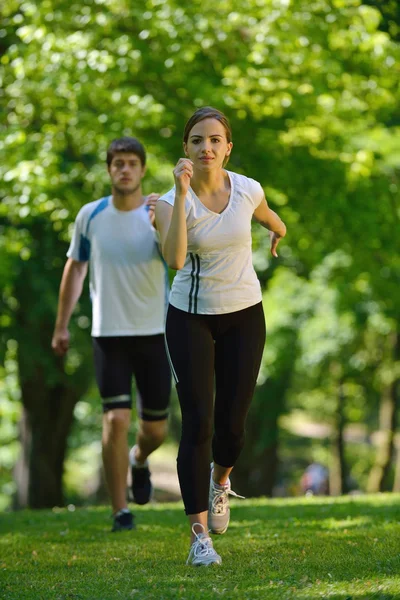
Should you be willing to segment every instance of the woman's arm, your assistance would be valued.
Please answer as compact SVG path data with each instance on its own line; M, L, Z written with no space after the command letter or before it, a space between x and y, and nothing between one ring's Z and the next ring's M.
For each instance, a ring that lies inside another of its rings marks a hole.
M254 218L264 227L283 238L286 234L286 227L284 223L274 211L270 209L266 200L264 196L264 198L256 209L253 214Z
M177 164L174 170L174 176L176 189L174 207L163 201L157 202L155 213L157 228L160 234L162 252L163 256L169 267L178 270L183 268L186 259L187 251L187 229L185 209L185 199L193 172L192 163L189 159L180 159Z
M264 227L270 231L271 244L270 249L271 253L274 257L278 257L276 250L279 243L280 239L286 235L286 226L277 214L269 208L267 201L264 197L260 204L253 213L254 218Z
M162 200L157 202L155 213L156 227L160 235L162 253L165 260L170 268L178 270L184 266L187 252L187 233L185 209L184 201L180 202L175 199L174 207Z

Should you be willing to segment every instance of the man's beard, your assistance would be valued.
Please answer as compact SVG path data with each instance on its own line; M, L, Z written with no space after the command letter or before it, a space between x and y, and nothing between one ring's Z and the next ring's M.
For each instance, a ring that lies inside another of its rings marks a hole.
M141 184L139 183L133 188L120 188L117 183L116 185L114 182L113 186L117 193L121 195L129 195L134 193L139 189Z

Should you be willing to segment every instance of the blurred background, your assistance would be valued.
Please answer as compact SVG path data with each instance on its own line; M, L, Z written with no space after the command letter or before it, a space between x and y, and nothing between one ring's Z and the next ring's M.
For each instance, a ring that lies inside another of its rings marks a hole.
M10 0L0 5L0 289L0 509L105 502L100 453L101 409L93 375L90 330L90 306L87 287L71 322L72 348L65 362L55 358L50 347L60 280L75 216L82 205L110 192L105 162L107 145L116 137L132 134L142 140L148 150L148 168L143 191L165 193L173 184L172 167L182 154L183 124L197 107L210 104L225 112L232 122L234 147L228 168L260 181L270 204L288 225L288 235L279 247L279 259L271 261L267 231L254 227L254 263L262 283L267 326L267 339L259 381L248 422L246 447L233 474L235 490L247 496L400 491L399 379L400 375L400 201L400 7L397 1L323 0L143 0L139 3L128 0ZM155 454L152 463L159 500L178 497L175 463L180 424L179 405L173 394L169 442Z

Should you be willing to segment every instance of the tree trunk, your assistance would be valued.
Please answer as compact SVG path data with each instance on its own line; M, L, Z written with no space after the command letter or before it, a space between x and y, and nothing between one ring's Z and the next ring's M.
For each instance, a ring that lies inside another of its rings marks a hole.
M246 424L246 439L244 449L232 473L232 482L237 492L249 497L272 496L276 482L279 465L279 418L284 409L286 393L290 386L293 369L297 353L297 332L292 330L281 333L286 336L286 343L282 343L282 353L276 357L276 370L266 383L256 388L253 401Z
M14 480L16 484L16 493L13 499L13 508L15 509L24 508L29 506L29 461L31 442L30 436L31 432L26 417L26 413L23 407L22 415L19 424L19 437L21 444L21 450L20 455L14 467Z
M393 375L390 381L383 384L380 404L379 419L378 446L375 461L370 473L367 485L367 491L373 493L384 491L387 487L387 480L394 455L394 445L397 423L398 386L399 382L399 378L395 371L394 364L400 359L400 337L397 332L389 337L389 343L391 351L390 363L394 366L391 370Z
M395 463L395 471L394 482L392 491L396 493L400 493L400 436L398 433L395 440L395 456L396 454Z
M16 508L46 508L63 504L63 466L67 448L67 441L73 420L74 406L86 391L92 379L92 354L89 334L78 328L72 318L71 324L73 345L73 359L70 363L70 375L65 372L64 360L54 356L51 347L51 341L55 319L55 312L65 248L61 243L51 221L46 216L34 218L29 228L31 261L21 260L15 264L16 271L14 295L16 299L14 338L18 344L17 358L23 411L20 424L21 454L14 471L17 488L14 504Z
M277 419L278 415L270 415L268 433L265 427L260 433L260 428L255 426L255 421L247 428L246 443L245 450L235 466L231 477L233 486L237 492L249 497L272 496L278 469L278 426ZM260 449L260 438L265 442Z
M246 423L246 439L243 451L232 473L232 481L235 491L249 497L272 496L278 469L278 420L284 405L283 401L287 385L290 379L289 375L283 379L268 380L268 384L261 385L256 391L251 409Z
M49 385L42 365L37 363L34 357L30 359L29 372L25 373L26 357L20 356L25 350L23 346L19 348L19 374L22 397L23 411L20 425L21 455L15 469L15 477L17 485L17 491L15 499L15 508L45 508L64 505L62 483L63 467L67 446L67 440L73 420L74 407L79 398L77 391L72 387L73 381L67 381L63 384Z
M337 401L335 419L332 438L332 458L329 477L329 482L330 494L335 496L344 494L348 492L347 479L347 470L344 453L344 434L345 418L344 414L345 398L343 387L343 381L339 380L337 391Z
M278 440L276 436L267 447L264 448L262 452L257 458L250 474L249 481L249 487L250 491L245 492L253 497L262 496L272 497L274 488L276 482L279 462L278 451ZM278 433L278 424L276 420L276 433Z

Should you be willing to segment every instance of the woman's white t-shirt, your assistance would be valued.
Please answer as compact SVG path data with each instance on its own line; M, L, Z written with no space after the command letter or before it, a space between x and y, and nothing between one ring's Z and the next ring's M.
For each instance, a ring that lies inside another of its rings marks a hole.
M235 312L251 306L261 301L261 288L252 263L252 248L251 227L252 215L263 199L265 195L260 184L254 180L227 170L230 179L231 191L228 204L222 213L215 213L207 208L190 187L185 199L188 245L184 267L175 274L170 296L170 302L174 307L190 313L201 314L221 314ZM175 188L173 188L158 200L174 206Z

